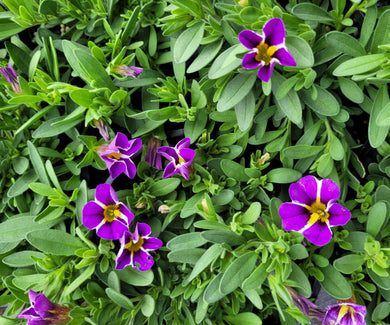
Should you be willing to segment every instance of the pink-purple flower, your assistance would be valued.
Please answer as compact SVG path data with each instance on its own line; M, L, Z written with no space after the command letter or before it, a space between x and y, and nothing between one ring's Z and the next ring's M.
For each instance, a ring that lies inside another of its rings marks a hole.
M131 158L131 156L138 152L142 145L142 140L137 138L130 140L122 133L118 132L117 134L110 144L106 145L102 145L98 150L100 156L106 163L109 170L110 176L114 179L123 173L130 178L134 178L136 171L136 167L134 163Z
M109 141L110 139L110 135L107 127L102 118L98 118L100 119L95 119L94 122L95 127L99 130L100 135L105 139L103 140Z
M171 177L175 174L180 173L187 181L189 178L189 172L191 165L196 153L196 151L189 148L191 139L187 137L177 143L178 144L174 147L163 146L159 148L157 152L166 158L170 161L166 167L163 173L163 178Z
M8 67L0 68L0 72L3 76L11 85L15 93L20 94L22 94L20 86L18 79L18 76L16 72L13 68L11 64L9 62Z
M70 308L65 306L54 303L47 299L44 294L39 294L33 291L34 290L29 290L28 294L31 305L32 306L22 311L18 316L18 318L23 318L28 320L26 325L40 325L59 324L67 322L71 320L69 316Z
M340 197L340 190L337 184L333 181L329 179L318 180L313 176L305 176L296 183L290 185L289 192L292 202L282 204L279 209L279 213L282 219L283 228L288 231L297 231L302 233L308 241L318 246L326 245L331 239L332 235L330 227L344 225L351 219L351 214L349 210L334 202Z
M118 74L129 76L134 77L132 78L137 78L142 74L143 70L143 68L132 66L123 65L119 65L114 68L114 72Z
M149 253L150 251L155 250L161 247L163 243L157 238L148 236L151 234L151 228L146 223L137 223L133 234L127 231L123 235L120 240L121 247L118 253L116 261L116 269L122 269L129 265L136 268L141 271L147 271L153 266L154 262L153 257Z
M287 66L296 66L296 63L292 55L286 47L285 44L285 29L283 21L279 18L273 18L266 23L263 28L263 33L259 34L250 30L245 30L239 33L238 37L240 42L251 51L245 55L242 62L242 66L247 69L252 69L259 68L258 73L258 77L267 83L270 79L275 63Z
M161 155L157 153L157 151L161 146L161 140L153 136L152 136L149 141L147 147L147 152L144 158L144 161L148 162L151 167L161 170L162 166Z
M127 206L121 202L120 203L117 196L111 185L104 183L106 184L101 184L96 187L95 196L95 200L87 202L82 211L82 221L85 227L89 229L96 229L98 236L104 239L111 240L116 240L122 237L125 232L128 231L128 227L134 216Z
M365 317L367 313L365 306L360 305L349 302L342 302L344 303L339 303L335 305L328 306L322 325L366 325Z

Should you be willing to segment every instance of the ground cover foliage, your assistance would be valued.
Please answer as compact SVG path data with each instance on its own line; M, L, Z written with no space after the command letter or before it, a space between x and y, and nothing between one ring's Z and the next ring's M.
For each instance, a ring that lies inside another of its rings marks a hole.
M142 324L308 324L315 315L326 325L334 312L340 325L352 320L359 325L363 307L367 307L366 324L390 324L389 238L390 184L390 105L388 84L390 80L390 5L384 1L364 0L285 1L235 0L0 0L1 75L0 80L0 151L1 155L0 250L0 324L35 324L33 319L47 323L113 325ZM253 48L265 52L255 60L243 37L268 34L265 25L271 21L285 27L283 48L295 58L283 64L275 40ZM340 302L325 315L314 304L319 286ZM325 240L320 231L314 240L307 231L313 224L327 229L338 207L349 217L341 222L334 221ZM301 202L306 212L298 213L306 228L284 223L294 203ZM331 198L309 189L309 183L329 190ZM269 81L257 71L274 66ZM293 188L301 186L299 200L294 198ZM308 202L302 192L321 200ZM242 63L245 56L254 62Z

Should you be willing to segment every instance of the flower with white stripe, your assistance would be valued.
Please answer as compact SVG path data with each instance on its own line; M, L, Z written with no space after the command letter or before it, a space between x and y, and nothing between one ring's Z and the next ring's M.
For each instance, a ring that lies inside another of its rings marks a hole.
M137 223L133 234L127 231L126 231L121 239L120 238L121 247L118 253L116 261L116 269L122 269L129 265L136 268L141 271L146 271L150 269L154 263L153 257L149 253L150 251L155 250L161 247L163 243L157 238L148 236L151 234L151 230L150 226L144 223Z
M98 236L104 239L111 240L116 240L122 237L125 232L128 231L128 227L134 217L131 211L127 207L126 205L119 201L115 192L111 185L104 183L106 184L101 184L96 187L95 196L95 200L88 202L84 207L82 213L82 219L84 226L90 229L96 229Z
M288 231L297 231L302 233L308 241L318 246L322 246L328 243L332 237L331 227L344 225L351 219L351 214L349 210L334 202L340 197L340 190L337 184L333 181L329 179L318 180L313 176L306 176L290 186L289 191L292 202L282 204L279 209L279 213L282 219L283 228Z

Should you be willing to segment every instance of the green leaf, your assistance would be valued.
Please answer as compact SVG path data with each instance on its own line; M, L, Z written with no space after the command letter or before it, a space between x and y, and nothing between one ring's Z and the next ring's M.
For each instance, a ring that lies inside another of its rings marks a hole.
M195 52L199 46L203 36L204 30L204 22L200 22L190 27L180 34L176 41L174 45L173 51L173 55L175 62L179 63L186 62Z
M218 56L212 64L209 70L208 75L209 79L217 79L227 74L236 68L241 64L242 60L236 57L237 54L245 52L246 50L241 44L237 44L227 49Z
M121 307L125 308L127 310L131 310L135 307L134 306L130 299L126 296L121 293L114 290L110 288L106 288L105 291L108 297L115 303Z
M57 195L59 194L50 186L42 183L35 183L35 182L29 184L30 189L35 192L44 196Z
M72 282L66 287L62 293L62 296L65 297L69 295L74 291L79 288L81 284L90 279L95 270L95 268L96 264L91 264Z
M372 39L371 48L371 52L373 53L377 53L384 50L379 49L378 46L390 43L390 9L387 9L387 10L383 12L381 16L380 16Z
M37 150L31 141L27 141L27 143L29 151L30 159L36 173L41 182L47 185L51 185L50 184L46 171L46 170L41 157L40 156Z
M96 96L97 95L93 93L86 89L76 89L69 92L69 94L70 98L77 104L83 107L89 108L88 107L92 105L93 100Z
M242 285L242 289L245 290L249 290L256 289L260 288L267 277L267 273L266 269L270 266L266 263L262 263L258 266L257 266L255 270L243 281Z
M196 141L196 140L202 133L205 128L207 123L208 115L205 110L199 110L196 116L194 121L191 121L187 119L184 124L184 132L185 136L190 138L192 143Z
M36 230L28 233L26 237L30 244L39 250L45 253L56 255L60 255L69 256L74 255L76 250L85 247L81 240L63 231L58 230L54 229L46 229L44 230Z
M13 158L12 161L12 166L14 170L17 174L21 175L25 173L29 166L29 161L26 157L20 156Z
M317 93L317 98L313 99L311 90L302 89L299 93L304 102L313 110L318 113L325 116L336 116L340 110L340 106L337 100L330 92L323 88L317 85L314 85Z
M301 19L306 20L320 22L326 24L330 22L334 22L335 19L331 16L329 14L327 11L318 6L313 3L307 2L303 3L300 3L296 5L292 8L292 11L293 15Z
M240 130L244 132L250 128L253 122L254 115L256 106L256 103L255 98L252 91L250 91L243 99L234 106L236 116L238 125Z
M318 175L323 178L325 178L329 176L334 166L333 160L330 154L328 153L324 153L318 160L317 171Z
M379 201L374 204L371 208L369 212L367 220L366 229L367 233L368 233L374 237L377 235L386 221L388 216L387 207L386 203L383 201Z
M252 224L260 217L261 209L261 204L258 202L253 202L247 210L241 217L241 223L244 224Z
M232 315L224 316L223 319L234 325L244 325L242 324L249 325L260 325L262 324L262 320L255 314L251 312L244 312L236 315Z
M42 101L42 99L40 96L32 95L19 95L16 97L11 98L8 102L10 104L25 104L27 105L37 103Z
M219 273L216 277L211 280L204 292L204 302L208 303L208 304L217 302L219 300L225 296L225 295L221 293L219 289L222 277L223 277L223 273Z
M375 124L382 127L390 126L390 102L389 102L378 112Z
M340 140L333 134L332 135L330 138L330 154L333 160L335 160L339 161L343 159L345 154L344 148Z
M292 271L289 277L289 280L291 280L295 282L300 290L298 290L300 294L301 294L305 297L310 297L312 293L311 284L308 278L308 277L303 271L295 262L291 262L292 264Z
M187 73L191 73L196 72L203 68L213 60L220 50L222 46L223 42L223 40L219 40L219 41L206 45L200 52L198 56L195 59L190 65L187 70Z
M346 61L342 63L333 71L333 75L338 77L351 75L362 74L370 71L378 67L383 63L387 61L387 58L382 54L373 54L369 55L366 55L354 58Z
M376 306L372 314L372 320L375 322L385 319L390 313L390 302L386 301L384 301L380 303Z
M180 217L182 218L186 218L192 216L190 215L196 214L199 210L197 206L197 204L199 204L204 197L204 195L203 193L199 193L194 195L186 201L186 202L180 213Z
M149 317L154 313L155 309L155 301L151 295L145 294L142 300L141 310L142 314L146 317Z
M26 29L26 26L21 26L14 22L10 18L0 18L0 41L2 41L14 35L16 35Z
M232 292L241 285L244 280L250 275L255 266L256 262L258 258L258 254L254 252L247 252L239 257L231 263L223 274L220 284L219 289L222 294L226 295Z
M287 168L275 168L269 171L267 175L267 181L271 183L280 184L285 184L292 183L298 180L302 177L302 173L293 169Z
M287 95L282 98L278 99L276 95L280 86L283 84L286 79L281 75L275 71L274 71L272 75L272 92L274 96L277 107L296 125L300 125L302 121L302 106L297 92L292 89L287 93Z
M366 45L371 38L376 22L377 18L377 7L375 6L370 6L367 10L365 14L364 19L360 33L360 42L362 46L366 46Z
M215 243L226 244L231 246L240 245L246 242L244 238L229 230L208 230L203 232L202 233L202 238L203 238L208 241Z
M389 95L387 90L387 86L381 86L378 90L373 103L369 120L368 133L369 142L372 147L377 148L384 142L388 134L389 130L389 126L383 126L377 125L377 120L380 113L383 109L389 102Z
M353 57L358 57L366 55L366 51L361 44L357 39L345 33L337 31L332 31L326 34L326 39L329 45L336 50L349 55Z
M388 276L383 276L383 277L378 275L372 270L369 268L367 268L367 272L368 274L375 284L381 288L386 290L390 290L390 277Z
M324 148L324 146L319 146L305 145L301 144L303 145L297 145L289 147L283 149L283 153L286 157L294 159L301 159L314 156L321 152Z
M183 284L185 286L188 284L198 275L209 265L222 253L224 249L218 244L213 244L215 245L210 246L202 256L196 263L192 271L188 277L184 279Z
M81 115L80 116L73 120L72 120L67 123L63 123L54 127L52 125L65 119L61 116L53 118L44 122L33 132L32 137L35 138L42 138L53 137L57 135L65 132L83 121L84 121L84 117L85 116Z
M326 267L321 269L324 274L324 280L320 283L323 289L329 294L334 297L338 299L349 299L352 295L351 287L346 279L335 269L330 265Z
M177 178L166 178L168 179L163 179L158 181L154 183L153 184L149 189L150 194L151 194L157 197L159 196L163 196L171 193L178 187L181 181Z
M27 190L29 189L29 184L38 180L38 177L34 170L30 170L17 179L14 184L10 187L7 193L7 196L12 198L17 196L23 193Z
M46 255L40 252L28 250L23 250L25 251L19 251L7 256L2 259L2 262L12 267L17 268L30 266L35 264L35 261L31 258L34 257L40 259L45 259Z
M154 278L154 274L152 270L142 272L135 268L131 267L128 267L122 270L115 270L120 280L128 284L136 286L148 286L152 283Z
M362 255L350 254L345 256L344 256L335 260L333 264L335 269L345 274L350 274L359 269L365 261L365 257Z
M240 73L231 80L226 86L222 92L221 96L217 104L217 110L221 112L225 111L231 108L236 105L245 98L251 90L257 78L256 73Z
M187 249L180 249L172 251L168 253L168 257L169 261L179 263L184 263L194 265L201 257L204 253L205 253L206 249L199 248L195 248L191 249L185 248Z
M338 77L340 78L338 78L341 91L348 99L355 103L362 103L364 100L364 94L362 89L352 80L348 78Z
M249 179L245 172L245 167L231 160L226 159L222 159L220 164L221 168L226 175L238 181L243 182L247 182Z
M291 53L295 60L298 67L312 67L314 64L314 57L312 49L308 43L303 39L299 37L295 36L287 36L286 39L286 46Z
M198 232L191 232L172 238L168 243L167 241L166 247L171 250L176 250L193 248L198 247L203 245L208 241L202 237L202 233Z

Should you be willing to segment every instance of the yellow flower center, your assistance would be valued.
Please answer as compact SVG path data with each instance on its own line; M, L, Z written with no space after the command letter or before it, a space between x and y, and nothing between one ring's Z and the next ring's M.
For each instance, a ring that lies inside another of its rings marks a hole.
M179 160L179 164L186 163L186 161L179 155L178 154Z
M320 220L320 222L324 223L328 222L329 214L326 210L326 206L322 203L317 201L310 206L305 207L308 209L311 216L308 222L311 225L315 223L319 220Z
M342 305L339 311L338 318L337 320L339 321L348 313L349 313L353 322L354 323L355 323L354 314L355 311L353 307L346 305Z
M108 222L110 223L114 221L117 217L121 216L121 213L118 208L119 208L119 205L109 205L104 207L104 213L103 211L104 218L104 222Z
M270 46L267 44L263 42L256 47L258 52L255 58L258 62L263 61L266 66L270 64L272 57L274 54L278 49L276 46Z
M119 160L121 157L121 153L117 152L116 152L109 154L105 155L105 157L112 159Z
M134 243L131 238L130 241L125 245L125 249L126 249L132 253L136 252L141 249L144 242L143 238L141 237L139 237L138 241L135 243Z

